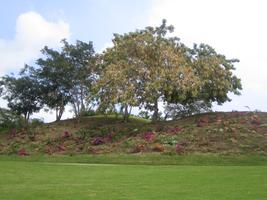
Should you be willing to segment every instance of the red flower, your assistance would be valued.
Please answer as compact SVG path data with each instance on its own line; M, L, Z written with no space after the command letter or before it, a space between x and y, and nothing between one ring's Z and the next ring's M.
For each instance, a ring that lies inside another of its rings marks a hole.
M28 154L25 149L21 149L18 151L18 155L21 156L29 156L29 152Z

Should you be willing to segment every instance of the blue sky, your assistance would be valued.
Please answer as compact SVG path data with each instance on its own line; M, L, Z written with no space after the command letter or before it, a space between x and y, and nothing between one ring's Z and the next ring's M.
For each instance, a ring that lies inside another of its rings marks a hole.
M150 25L158 25L164 17L176 27L174 34L179 37L185 43L190 46L194 43L206 43L211 45L220 53L224 54L229 58L237 58L241 60L236 66L235 74L242 79L243 87L242 95L238 97L233 97L233 101L222 106L214 106L215 110L229 111L234 110L247 110L246 105L252 110L258 109L267 112L267 54L266 50L267 42L267 29L266 24L267 14L266 10L267 4L265 0L201 0L126 0L42 0L10 0L1 2L0 7L0 76L10 72L16 72L26 63L32 63L40 54L40 49L45 45L55 48L59 48L59 42L63 37L72 42L77 39L85 41L93 41L96 50L101 51L110 44L113 33L123 33ZM36 116L43 116L50 121L54 118L47 114L40 113ZM1 106L6 105L1 99ZM64 117L68 117L72 114L68 113Z
M77 39L85 41L94 41L95 47L97 49L101 49L111 38L113 33L122 33L146 26L146 22L148 17L151 1L149 0L137 0L133 1L117 0L113 1L107 0L80 0L76 1L70 0L47 0L43 1L29 0L11 0L4 3L2 2L0 9L0 25L1 23L0 37L6 39L12 39L14 36L14 30L16 25L16 21L19 15L32 11L36 12L49 21L53 21L62 20L69 24L71 35L70 40L73 41Z

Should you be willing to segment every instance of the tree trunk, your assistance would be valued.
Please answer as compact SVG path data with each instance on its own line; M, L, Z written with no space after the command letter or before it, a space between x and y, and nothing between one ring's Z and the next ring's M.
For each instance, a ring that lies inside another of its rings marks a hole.
M158 99L156 99L154 103L153 109L154 113L153 112L152 120L153 122L158 121L159 118L158 113L159 115L158 103Z
M29 116L29 113L25 113L24 116L24 120L26 127L28 126L29 118L30 114Z
M128 114L129 116L128 109L128 105L126 104L124 108L124 122L128 122Z
M81 92L80 96L81 106L80 112L84 112L85 111L84 98L84 91L82 85L81 87Z
M64 108L65 110L64 106L60 106L56 108L56 120L57 122L60 121L62 116L64 112Z

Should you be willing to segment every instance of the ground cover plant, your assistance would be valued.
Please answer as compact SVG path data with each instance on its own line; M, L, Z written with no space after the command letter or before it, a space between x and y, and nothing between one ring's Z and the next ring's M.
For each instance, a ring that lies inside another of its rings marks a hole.
M135 117L130 118L129 122L125 123L122 117L113 115L81 117L78 123L76 119L72 119L46 124L38 124L26 129L18 130L14 129L2 131L0 135L0 154L7 155L18 155L22 156L43 154L54 155L58 154L62 155L91 154L122 153L126 154L139 153L151 153L188 155L196 153L208 153L224 155L233 154L239 155L246 154L252 154L267 155L267 114L258 112L238 112L218 113L214 112L187 117L177 120L152 123L148 120Z

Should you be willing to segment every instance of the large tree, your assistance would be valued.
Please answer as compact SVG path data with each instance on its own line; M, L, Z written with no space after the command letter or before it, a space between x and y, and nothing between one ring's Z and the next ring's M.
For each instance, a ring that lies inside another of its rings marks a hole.
M127 110L127 105L144 107L153 112L153 120L159 120L159 102L166 100L168 95L173 92L174 88L179 89L180 93L180 99L184 99L187 92L196 95L196 87L199 82L198 76L196 77L188 64L187 48L175 37L167 38L166 34L173 31L173 26L166 26L166 21L163 21L162 25L156 28L148 27L146 29L128 33L123 35L115 34L113 41L114 46L108 49L104 54L104 61L105 67L103 72L99 79L98 84L105 86L105 91L103 87L99 91L106 97L106 101L111 101L114 103L120 103L124 105Z
M199 107L209 109L214 101L220 104L229 101L228 93L240 94L241 86L240 79L233 75L234 65L235 59L226 59L226 57L217 53L214 49L207 45L195 45L192 49L187 47L176 37L169 37L175 27L171 26L167 26L165 19L159 27L148 27L143 30L139 30L121 35L115 33L113 41L113 47L107 49L104 53L102 61L104 69L96 85L98 88L98 94L102 94L102 101L113 104L120 104L133 106L137 105L153 112L152 118L154 121L159 119L159 102L164 102L170 105L180 105L180 107L188 111L196 111ZM201 101L201 106L198 105Z

